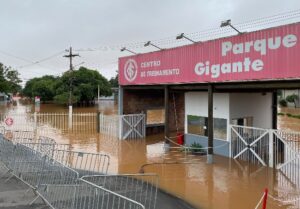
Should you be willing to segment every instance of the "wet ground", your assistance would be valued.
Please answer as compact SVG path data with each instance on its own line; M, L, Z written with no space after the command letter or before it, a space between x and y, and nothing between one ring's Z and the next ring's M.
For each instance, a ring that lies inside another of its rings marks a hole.
M255 166L226 158L216 156L215 161L213 165L206 165L206 156L199 156L185 153L177 149L164 150L163 135L148 136L146 140L135 140L121 141L99 134L92 132L76 132L74 129L73 133L67 133L57 132L57 138L58 142L72 144L73 150L82 150L90 152L105 152L111 156L110 173L126 173L149 172L159 174L160 180L160 188L167 192L185 200L196 208L207 209L254 209L263 193L264 188L269 188L272 195L277 196L284 197L288 196L292 198L300 196L298 192L291 189L287 179L280 173L276 173L271 169L265 167ZM295 121L279 116L278 122L279 127L290 130L298 130L300 122L300 118ZM106 114L117 114L116 105L112 102L107 101L101 103L100 109ZM51 105L42 105L38 108L42 112L67 112L67 109L61 106ZM290 204L284 204L270 199L268 203L268 208L281 209L285 208L292 209L299 208ZM20 111L30 112L36 109L30 105L25 106L21 105L10 109L12 111ZM90 108L75 108L74 112L97 112L98 106Z
M34 204L30 205L28 204L35 198L35 194L31 191L33 190L28 190L28 186L23 183L17 179L16 178L12 178L8 181L7 181L10 176L9 174L6 174L6 170L1 164L0 167L0 209L50 209L49 207L44 204L41 200L37 200Z

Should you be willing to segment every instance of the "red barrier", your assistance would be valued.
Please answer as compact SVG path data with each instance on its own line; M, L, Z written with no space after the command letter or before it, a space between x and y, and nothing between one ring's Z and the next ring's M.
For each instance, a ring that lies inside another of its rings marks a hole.
M184 143L184 134L180 133L177 133L177 143L181 145L185 144Z
M266 209L267 204L268 190L266 187L263 201L263 205L262 209Z

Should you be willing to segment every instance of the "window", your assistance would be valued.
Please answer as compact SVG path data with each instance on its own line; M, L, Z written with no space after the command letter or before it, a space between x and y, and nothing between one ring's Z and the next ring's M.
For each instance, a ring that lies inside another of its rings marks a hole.
M187 118L188 125L187 129L188 133L203 136L208 136L208 132L207 128L208 124L208 118L206 117L190 115L188 115ZM213 119L214 127L214 138L221 139L227 139L227 120L225 119L219 118L215 118Z
M148 126L150 124L161 124L165 123L165 110L163 109L150 109L152 110L148 110L146 111L147 117L147 122Z
M249 126L252 127L253 125L253 117L243 117L245 118L240 118L232 119L231 122L232 125Z

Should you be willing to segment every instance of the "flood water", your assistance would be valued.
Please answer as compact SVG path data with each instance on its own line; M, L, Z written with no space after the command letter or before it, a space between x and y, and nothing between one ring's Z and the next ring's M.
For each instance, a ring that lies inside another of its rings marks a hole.
M281 180L285 178L281 173L275 173L272 169L264 167L256 166L222 157L215 156L213 165L206 165L206 157L188 154L176 149L164 150L164 135L155 135L147 137L145 140L132 140L122 141L99 134L94 131L80 132L75 131L70 133L57 130L55 137L59 143L68 143L72 145L72 149L87 152L101 152L109 154L111 158L111 162L109 170L110 173L137 173L141 171L145 172L156 173L159 175L159 186L163 190L185 200L196 208L203 209L254 209L262 195L264 188L269 188L271 194L276 197L284 197L288 196L292 199L300 196L300 192L290 188L288 180ZM279 127L290 130L300 131L299 125L300 119L289 118L286 116L280 116L278 120ZM28 104L22 104L18 103L18 106L12 107L2 107L1 112L7 111L14 112L34 112L38 108ZM106 114L117 114L117 107L113 101L102 101L100 105L100 110ZM37 110L41 112L68 112L67 108L62 106L46 104L42 104ZM268 204L268 208L281 209L295 209L299 207L292 204L288 204L284 205L280 202L269 199ZM74 112L98 112L98 106L86 108L74 108ZM290 111L286 109L283 111Z

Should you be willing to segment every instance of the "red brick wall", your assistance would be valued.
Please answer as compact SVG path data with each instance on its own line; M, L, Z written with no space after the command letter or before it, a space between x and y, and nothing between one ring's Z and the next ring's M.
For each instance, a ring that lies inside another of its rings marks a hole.
M132 114L144 112L145 114L147 109L164 108L164 91L162 90L134 90L124 89L123 104L123 113L126 114Z
M140 90L124 89L123 104L123 114L132 114L144 112L145 114L148 109L155 109L164 108L164 90ZM184 100L184 92L176 93L178 92L174 93L176 110L177 114L178 128L181 133L184 129L184 120L185 114L184 105L185 107ZM176 132L176 125L174 105L173 93L169 91L169 132ZM163 132L163 129L159 128L159 132ZM153 132L150 130L146 132L152 133ZM158 131L154 131L153 133L155 133Z

